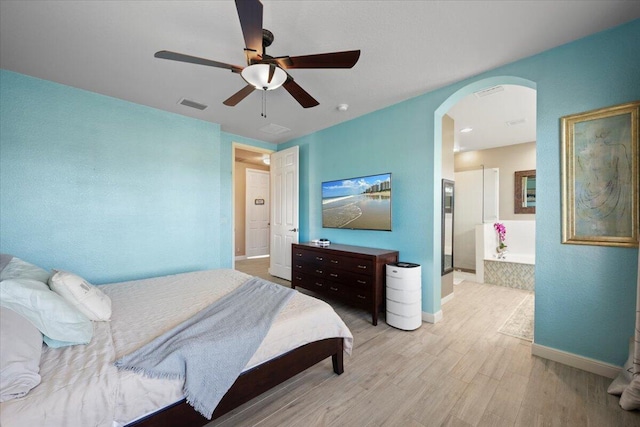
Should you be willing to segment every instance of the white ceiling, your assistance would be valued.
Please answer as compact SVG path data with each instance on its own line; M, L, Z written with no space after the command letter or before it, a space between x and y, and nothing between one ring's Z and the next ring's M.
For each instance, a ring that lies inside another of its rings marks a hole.
M268 93L267 118L262 118L260 93L256 91L235 107L226 107L221 102L245 85L241 77L226 70L153 58L155 51L168 50L244 66L244 44L234 2L230 0L206 1L2 1L0 5L0 67L6 69L172 112L221 124L223 131L271 142L280 143L374 111L474 75L640 17L640 1L596 1L292 1L264 0L264 27L275 33L275 41L268 51L272 56L299 55L357 49L362 51L359 62L350 70L291 70L291 76L321 104L305 110L282 88ZM204 112L177 104L182 97L210 106ZM263 133L259 129L272 123L292 130L278 135ZM336 108L339 103L349 104L348 112L339 112Z
M461 100L446 113L454 119L454 151L467 151L485 149L536 141L536 91L527 87L512 85L500 85L471 94ZM468 132L460 132L464 128L472 129Z

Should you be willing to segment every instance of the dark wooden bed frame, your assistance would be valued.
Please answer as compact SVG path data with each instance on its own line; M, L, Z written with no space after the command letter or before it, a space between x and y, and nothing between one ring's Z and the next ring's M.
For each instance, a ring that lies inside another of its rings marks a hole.
M343 338L330 338L313 342L297 348L251 369L241 374L219 403L213 414L212 419L216 419L312 366L331 356L333 364L333 371L339 375L344 372L343 363ZM161 410L129 424L125 427L168 427L172 426L189 427L199 427L211 422L196 411L184 399Z

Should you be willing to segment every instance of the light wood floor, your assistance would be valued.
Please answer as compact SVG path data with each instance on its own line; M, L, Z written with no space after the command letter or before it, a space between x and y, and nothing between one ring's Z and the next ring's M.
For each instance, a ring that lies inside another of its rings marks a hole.
M355 338L353 355L345 358L345 373L339 376L332 373L330 358L209 425L214 426L406 426L410 427L433 426L590 426L598 427L640 426L640 413L623 411L618 405L618 399L605 392L611 380L554 362L531 356L531 343L498 333L500 327L528 292L465 281L455 286L455 297L443 306L444 319L436 324L424 323L420 329L410 332L390 328L383 320L374 328L367 313L329 301L351 330ZM237 269L287 285L288 282L269 277L265 265L269 260L236 262Z

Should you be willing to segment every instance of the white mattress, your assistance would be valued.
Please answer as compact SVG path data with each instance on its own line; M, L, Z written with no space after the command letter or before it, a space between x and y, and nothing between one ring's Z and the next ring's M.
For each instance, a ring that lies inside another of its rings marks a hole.
M66 426L103 426L122 425L182 399L182 382L177 380L150 379L129 371L119 371L112 365L116 359L140 347L183 321L240 285L251 276L232 270L210 270L101 286L102 290L112 298L112 322L94 322L94 338L90 344L59 349L44 347L41 365L42 382L25 397L0 404L0 424L4 427L20 427L29 425ZM350 355L353 338L345 324L328 304L297 292L275 320L268 334L256 353L246 366L246 370L306 343L332 337L344 337L345 352Z

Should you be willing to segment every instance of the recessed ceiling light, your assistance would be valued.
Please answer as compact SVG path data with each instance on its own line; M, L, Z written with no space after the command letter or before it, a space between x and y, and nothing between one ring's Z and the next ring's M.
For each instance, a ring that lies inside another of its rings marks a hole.
M459 131L462 133L467 133L472 131L473 129L469 127L466 127L462 129Z
M341 112L347 111L348 107L349 107L348 104L339 104L337 107L337 109Z

